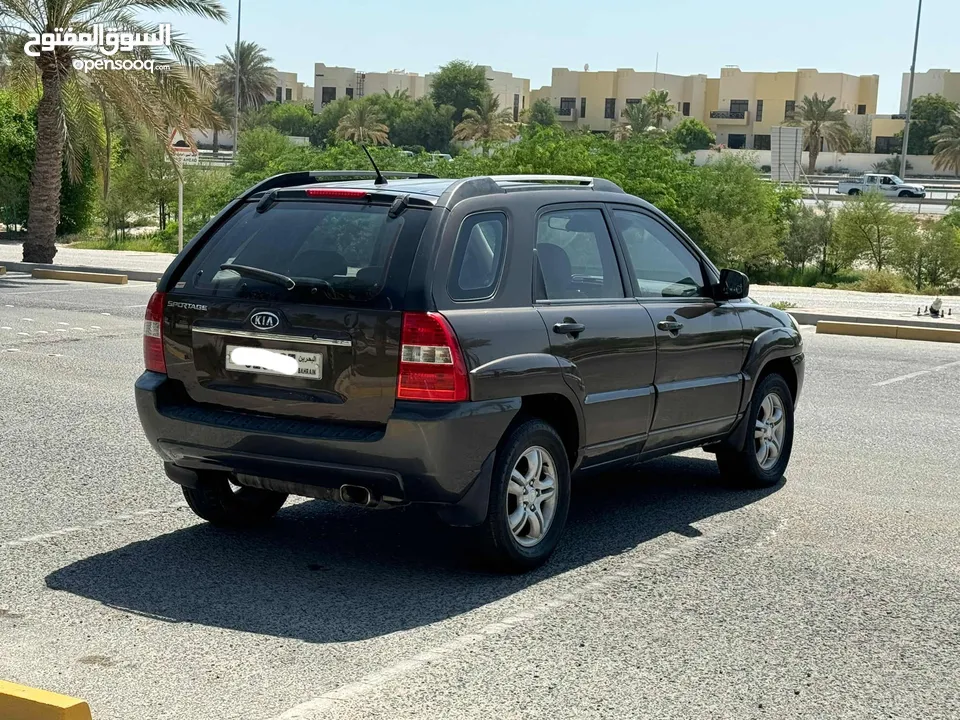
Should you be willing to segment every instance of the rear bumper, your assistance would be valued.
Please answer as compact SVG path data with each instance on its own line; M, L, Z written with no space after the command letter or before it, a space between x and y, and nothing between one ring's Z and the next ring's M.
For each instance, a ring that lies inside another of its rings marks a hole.
M346 483L360 485L393 502L415 502L457 505L476 495L483 496L483 513L486 509L486 493L473 491L478 482L488 484L493 455L501 438L521 406L520 399L452 404L398 402L386 427L378 430L339 426L294 419L282 419L183 404L166 375L146 372L136 381L135 392L139 416L148 440L164 462L172 479L186 485L192 473L180 473L176 469L226 471L267 478L319 489L335 489Z

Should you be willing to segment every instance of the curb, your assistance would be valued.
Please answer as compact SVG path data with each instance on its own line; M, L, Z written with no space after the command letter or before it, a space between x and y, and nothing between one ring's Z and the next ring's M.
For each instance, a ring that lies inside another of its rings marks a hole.
M900 318L880 318L840 315L813 312L786 310L800 325L816 325L820 322L834 322L860 324L881 325L922 328L960 330L960 316L950 316L941 319L925 318L921 315L917 320L910 317Z
M897 339L939 342L960 343L960 329L921 327L911 326L825 321L819 321L815 332L826 334Z
M7 720L92 720L89 705L85 701L64 695L0 680L0 718Z
M164 272L127 270L84 266L66 266L30 263L6 263L7 271L33 273L34 270L49 271L53 270L79 273L113 275L121 274L134 281L158 282Z

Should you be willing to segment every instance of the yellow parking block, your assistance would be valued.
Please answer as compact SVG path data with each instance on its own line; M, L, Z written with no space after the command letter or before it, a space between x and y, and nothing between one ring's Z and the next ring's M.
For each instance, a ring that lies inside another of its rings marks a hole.
M897 338L898 326L889 325L828 321L818 321L816 333L872 337Z
M128 281L128 276L119 274L74 271L39 269L33 269L32 273L32 277L38 279L44 279L63 280L125 285Z
M960 330L946 328L890 325L829 321L818 321L816 331L818 333L853 336L870 337L939 342L960 343Z
M0 717L4 720L92 720L88 703L79 699L0 680Z
M899 326L897 336L899 339L920 340L924 341L960 343L960 330L943 328L925 327L913 327Z

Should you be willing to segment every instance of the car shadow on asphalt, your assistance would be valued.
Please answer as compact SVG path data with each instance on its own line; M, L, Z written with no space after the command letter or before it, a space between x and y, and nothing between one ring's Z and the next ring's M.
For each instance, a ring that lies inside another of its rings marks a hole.
M526 575L504 576L479 571L467 561L464 531L443 527L429 510L418 508L380 512L356 510L315 501L286 507L268 527L251 532L224 531L202 523L84 559L47 575L47 586L127 611L175 622L185 622L319 643L361 640L438 622L508 596L545 579L591 562L628 551L669 532L691 537L701 534L691 523L759 501L781 486L761 491L738 491L723 486L713 460L675 456L644 464L639 468L580 479L575 484L571 513L561 546L548 565Z

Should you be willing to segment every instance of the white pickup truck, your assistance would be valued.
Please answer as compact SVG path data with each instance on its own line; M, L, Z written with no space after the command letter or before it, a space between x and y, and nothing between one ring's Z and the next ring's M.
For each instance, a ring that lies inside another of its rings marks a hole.
M861 177L849 180L839 181L837 190L838 194L857 195L869 191L878 191L886 196L922 198L927 194L923 185L906 183L896 175L884 174L866 174Z

